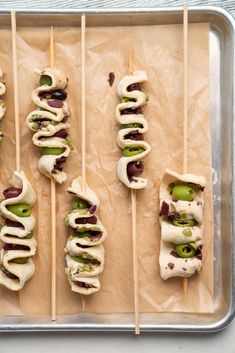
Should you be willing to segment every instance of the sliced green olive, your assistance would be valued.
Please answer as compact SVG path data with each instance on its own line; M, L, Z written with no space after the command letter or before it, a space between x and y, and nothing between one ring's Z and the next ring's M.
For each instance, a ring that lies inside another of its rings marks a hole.
M178 185L174 185L172 189L172 197L177 200L189 201L193 201L196 195L196 194L195 190L191 187L187 185L183 184L176 184Z
M7 206L7 209L11 212L17 216L22 217L29 217L31 214L32 210L30 206L24 203L20 203L18 204L14 204Z
M33 236L33 231L31 231L31 232L27 234L24 238L25 239L31 239Z
M26 264L28 262L28 258L26 257L19 257L21 258L16 258L10 261L10 262L18 264Z
M82 233L86 232L87 230L87 228L85 227L81 227L77 229L77 232Z
M90 255L85 253L86 254L84 254L80 256L72 256L72 259L76 261L77 262L85 264L98 264L99 262Z
M65 150L65 148L53 147L41 147L42 153L45 155L58 155L62 154Z
M136 99L135 98L123 97L122 96L121 101L122 103L131 102L136 102Z
M121 124L121 129L130 128L141 128L144 126L142 124L138 123L131 123L127 124Z
M40 80L40 82L39 80L41 86L44 85L46 85L51 86L52 84L52 80L50 76L46 75L41 75Z
M126 157L129 157L137 155L143 153L145 151L143 147L125 147L123 151L123 155Z
M88 232L79 232L77 231L75 232L70 236L75 237L81 238L85 237L89 238L90 237L90 233Z
M192 243L187 243L189 244L177 244L175 249L178 256L184 258L190 258L194 256L195 256L196 251L195 246L192 246Z
M73 200L72 203L72 208L75 209L86 209L90 207L89 201L88 203L86 200L79 199L77 198Z
M54 127L55 126L59 124L59 122L52 120L51 119L51 123Z
M175 226L184 227L191 227L193 226L195 222L194 219L188 219L181 218L177 219L173 219L172 222Z

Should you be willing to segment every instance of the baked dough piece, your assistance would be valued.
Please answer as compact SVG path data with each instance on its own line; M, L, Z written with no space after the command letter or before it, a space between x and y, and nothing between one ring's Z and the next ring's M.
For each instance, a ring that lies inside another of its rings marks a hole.
M10 221L16 222L22 227L16 226L10 226L6 224L1 228L0 235L0 240L4 242L5 245L0 252L0 283L11 290L18 291L23 288L25 282L33 276L35 268L33 262L30 257L35 255L37 245L36 240L32 237L32 233L35 226L35 218L31 215L27 217L20 217L9 211L7 207L16 204L24 203L32 207L35 203L36 199L35 193L24 172L15 171L11 182L12 186L22 189L22 190L19 196L12 198L4 199L0 204L0 212L4 218ZM21 264L12 262L13 259L28 258L27 263L23 263Z
M66 255L66 267L65 271L72 290L83 295L88 295L99 291L100 287L100 283L97 275L103 271L104 267L104 248L102 244L107 237L107 233L106 230L96 215L99 208L100 202L94 191L85 184L85 190L82 190L82 179L80 177L74 179L71 186L67 190L70 194L74 196L75 206L67 215L65 219L66 225L73 229L73 233L69 235L65 249Z
M66 173L62 170L61 166L66 160L70 153L71 149L66 138L54 135L62 131L66 130L71 126L66 122L69 115L68 105L67 101L55 99L45 99L41 97L46 97L47 91L49 96L51 91L57 91L65 89L67 85L67 78L60 70L56 69L47 68L43 70L34 70L40 76L49 76L51 79L51 85L45 84L35 89L32 94L32 100L39 108L39 109L32 111L27 117L26 121L28 128L34 132L33 139L32 138L34 144L39 147L58 148L62 148L63 152L58 155L49 154L43 155L39 158L38 167L41 173L50 178L53 177L54 180L59 183L63 183L67 178Z
M202 249L203 227L203 210L204 204L203 193L206 183L204 177L197 176L193 174L184 174L182 175L168 169L167 169L162 179L160 186L160 215L161 237L160 254L159 259L161 276L164 280L174 276L189 277L195 273L201 271L202 263ZM191 201L174 200L172 196L172 187L177 184L186 184L193 187L196 192L195 198ZM177 244L189 244L191 243L196 247L195 256L186 258L184 257L177 256L176 249ZM178 226L174 224L172 219L180 219L193 220L193 225L185 225Z
M67 267L66 272L70 271L69 272L71 276L70 279L76 281L80 277L88 277L95 276L102 272L104 267L104 249L102 245L95 246L87 248L83 248L79 247L79 243L74 239L69 241L68 240L65 250L69 255L66 255L66 261Z
M160 254L159 258L160 268L161 277L165 280L172 277L189 277L196 273L201 271L202 265L201 254L196 257L196 256L189 258L181 258L171 254L174 253L174 244L165 241L161 241L160 250ZM201 242L197 242L198 252L200 251Z
M135 84L142 83L148 80L146 72L142 71L136 71L131 75L125 76L119 83L117 87L117 92L120 99L125 98L130 99L132 101L122 102L116 106L116 119L118 123L122 127L119 131L117 137L117 142L120 148L132 147L143 148L142 152L132 156L122 157L118 162L118 178L128 187L134 189L141 189L147 187L147 179L139 176L134 176L130 179L128 176L127 169L129 163L142 160L144 158L150 153L151 149L150 145L146 142L142 140L134 140L127 137L133 131L138 134L144 134L148 129L148 124L142 113L138 113L138 110L135 114L125 113L125 110L137 110L145 105L147 102L147 97L145 93L138 89L136 89L129 91L128 86ZM134 128L127 127L127 124L138 124L138 127Z

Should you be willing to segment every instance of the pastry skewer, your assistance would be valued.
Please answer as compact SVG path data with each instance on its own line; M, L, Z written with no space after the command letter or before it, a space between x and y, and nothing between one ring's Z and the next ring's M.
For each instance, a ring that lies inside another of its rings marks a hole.
M73 233L69 235L65 249L66 255L66 267L65 271L72 290L73 291L82 295L82 308L85 312L85 296L95 293L100 290L100 283L98 275L103 271L104 265L104 248L102 244L107 237L107 232L98 218L96 214L98 210L100 203L98 198L94 191L90 189L86 182L86 128L85 85L85 40L86 18L82 14L81 24L82 79L81 81L82 87L82 138L82 176L74 179L71 186L67 190L70 194L74 196L71 209L66 216L65 221L66 225L72 229Z
M71 149L69 145L68 134L69 125L67 121L69 114L68 103L66 102L67 94L65 90L67 86L67 77L59 70L54 67L54 51L53 28L51 26L50 37L50 67L40 70L34 70L40 77L40 86L33 91L32 99L38 108L29 114L27 118L27 126L34 132L33 139L33 143L41 149L42 155L39 159L38 166L40 172L50 179L51 203L51 313L52 321L56 321L56 183L62 183L66 180L67 176L63 169L63 165L70 153Z
M184 59L184 76L183 80L184 84L183 119L183 174L179 174L170 170L166 170L161 182L160 189L160 202L161 246L159 259L161 275L165 280L171 277L178 276L183 277L183 285L184 295L186 298L188 285L188 277L192 276L195 272L200 272L202 267L202 246L203 224L203 191L206 184L205 178L191 174L187 174L188 150L188 7L184 4L183 15L183 37Z
M133 268L134 286L134 290L135 322L135 334L138 335L140 334L139 321L139 292L138 271L138 252L137 233L136 214L137 208L136 195L136 191L135 189L131 189L131 197L132 219L132 237L133 259ZM129 54L128 63L129 70L129 75L133 75L133 54L132 41L130 40Z
M187 144L188 130L188 5L186 4L184 5L183 16L183 44L184 52L183 50L184 56L184 70L183 74L184 78L183 77L184 85L184 112L183 133L183 174L187 173L187 163L188 155L187 157L188 148ZM183 281L183 287L184 295L186 298L187 294L188 282L188 278L184 276Z
M128 65L129 74L120 81L117 87L117 93L121 100L116 109L116 119L120 127L117 138L117 142L120 148L123 149L123 155L118 162L118 177L127 187L131 189L132 221L132 239L133 261L134 298L135 316L135 333L140 334L139 325L139 305L138 282L138 255L137 242L136 219L136 190L145 188L147 184L147 179L140 177L144 169L144 166L142 160L151 151L151 147L147 142L143 141L143 135L148 129L148 124L142 112L144 106L147 102L147 96L141 89L141 84L148 80L145 71L134 71L133 68L134 64L133 57L132 43L130 42Z
M56 303L57 299L56 290L56 183L55 181L52 177L50 180L51 202L51 311L52 321L56 321ZM51 25L50 34L50 68L53 69L54 67L54 37L53 28Z
M82 14L81 19L81 96L81 115L82 119L81 132L82 134L81 139L82 147L81 145L82 175L82 192L86 193L85 192L86 178L86 95L85 97L86 91L85 69L86 62L85 61L85 55L86 45L85 41L86 37L85 38L86 22L86 18L85 14ZM82 296L82 310L84 313L85 309L85 298L83 294Z
M20 170L21 166L20 159L20 133L19 110L19 99L17 73L17 57L16 34L16 19L15 12L11 11L12 42L13 66L14 96L14 114L16 142L16 170L13 174L11 182L11 187L3 191L5 199L0 202L0 211L5 220L5 224L1 227L0 234L0 240L4 242L4 245L0 252L0 283L10 290L17 291L21 290L26 282L34 275L35 267L31 258L35 255L37 243L33 236L33 232L35 225L35 220L31 213L36 200L36 196L34 191L23 171Z

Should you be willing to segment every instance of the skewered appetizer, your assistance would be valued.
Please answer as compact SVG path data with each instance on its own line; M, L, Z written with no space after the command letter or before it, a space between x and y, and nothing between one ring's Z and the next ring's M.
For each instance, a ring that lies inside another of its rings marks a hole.
M65 271L70 284L72 291L79 293L83 295L88 295L98 291L100 288L100 282L98 276L98 274L102 272L104 267L104 249L102 244L107 237L107 232L96 215L100 204L99 200L96 194L86 185L85 192L82 192L81 176L74 179L71 186L67 191L74 196L71 209L65 219L65 224L70 228L71 232L68 237L67 243L65 248L66 256L66 264L67 266Z
M148 155L151 150L150 146L147 142L143 141L144 137L143 135L148 129L148 124L143 114L143 108L147 103L148 97L142 90L143 83L147 81L147 74L143 71L136 71L131 75L125 76L119 83L117 87L117 92L122 102L116 106L116 119L120 126L117 138L117 142L120 148L123 149L123 157L118 162L118 177L126 186L132 189L141 189L146 187L147 183L147 179L140 177L144 169L143 158Z
M0 240L5 243L0 253L0 283L9 289L14 291L18 291L23 288L24 284L33 276L35 269L33 262L30 257L35 255L36 251L36 241L33 236L33 230L35 226L35 219L31 214L33 205L35 204L36 198L34 190L23 172L15 171L11 183L11 187L3 191L3 194L5 198L0 204L0 211L5 222L0 231Z
M165 280L171 277L179 276L182 277L190 277L195 273L201 271L202 265L202 247L203 225L203 208L204 204L203 195L203 191L206 185L204 177L197 176L192 174L185 174L181 175L170 170L166 170L161 182L160 189L160 217L161 235L160 256L159 258L161 277Z
M3 74L1 68L0 71L0 96L4 95L6 91L6 87L4 82L3 81ZM1 98L0 101L0 119L1 121L6 112L6 109L4 101ZM2 141L4 136L1 130L0 131L0 142Z
M67 176L63 169L63 164L69 155L71 150L69 144L68 131L69 125L67 122L69 115L68 105L66 101L67 95L65 89L67 85L67 78L60 70L56 69L47 68L42 71L38 69L34 71L40 76L40 86L33 91L32 96L32 100L39 108L30 113L27 118L27 126L34 132L33 139L33 143L41 149L42 155L38 162L38 167L41 173L47 177L52 178L58 183L62 183L66 180Z

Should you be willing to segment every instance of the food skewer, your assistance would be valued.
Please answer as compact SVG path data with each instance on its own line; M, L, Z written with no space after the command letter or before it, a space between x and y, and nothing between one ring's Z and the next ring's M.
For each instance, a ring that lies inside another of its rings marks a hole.
M161 276L165 280L171 277L178 276L183 277L183 285L184 297L187 297L188 281L188 277L192 276L195 272L200 272L202 267L202 245L203 223L203 193L206 183L204 177L197 176L193 174L188 174L188 83L188 6L184 4L183 13L183 55L184 53L183 82L184 91L183 108L183 174L179 174L171 170L167 169L162 179L160 187L160 210L161 240L160 255L159 259Z
M14 113L15 127L16 149L16 169L10 182L12 186L2 191L5 199L0 202L0 211L2 216L5 220L5 224L1 227L0 234L0 240L4 242L4 245L0 252L0 284L13 291L20 291L24 286L25 282L29 280L34 275L35 267L31 258L35 255L37 243L33 236L33 232L35 225L35 219L31 214L32 208L36 201L36 196L34 191L23 171L21 171L20 154L20 133L19 110L19 99L17 73L17 57L16 34L16 19L15 12L11 11L12 42L13 66L14 96Z
M85 311L85 296L95 293L100 290L100 283L98 275L104 270L104 248L102 244L107 237L107 232L98 218L96 214L98 210L100 203L98 198L94 191L89 188L86 181L86 128L85 83L85 40L86 18L84 13L81 18L81 61L82 71L81 75L82 113L82 124L81 128L82 134L81 138L82 142L82 176L74 179L71 186L66 190L75 197L72 202L72 207L66 216L65 221L66 225L73 229L73 233L69 235L65 249L66 255L66 267L65 271L72 291L81 294L82 302L82 310Z
M82 192L84 193L86 192L85 188L86 182L86 95L86 90L85 69L86 61L85 55L86 45L85 41L86 37L85 38L86 24L86 18L85 14L82 14L81 19L81 115L82 119L81 128L81 145L82 143L81 149L82 171L81 175L82 179ZM84 313L85 309L85 298L83 294L82 296L82 310Z
M53 27L50 28L50 67L43 70L34 70L40 77L40 87L36 88L32 94L32 99L38 108L29 114L27 118L27 126L34 132L33 139L33 143L37 146L41 148L42 155L38 162L38 167L41 173L50 179L51 207L51 315L52 321L56 321L56 183L62 183L66 180L67 176L63 169L63 164L69 155L71 150L68 137L69 124L66 122L69 116L68 103L66 102L67 94L65 90L67 86L67 77L59 70L54 67L54 42Z
M138 335L140 334L139 321L139 290L138 269L138 253L137 232L136 216L137 208L136 195L136 191L135 189L131 189L131 197L132 219L132 236L133 266L134 288L134 303L135 309L134 307L135 313L135 334ZM128 63L129 70L129 75L133 75L133 54L132 41L130 40L129 54Z
M128 64L128 68L129 74L120 81L117 87L117 92L122 102L116 106L116 119L120 127L118 134L117 141L120 148L123 149L123 156L118 162L118 177L131 191L132 223L132 239L133 261L134 298L135 326L135 333L140 334L139 323L139 304L138 281L138 256L136 220L136 190L145 188L147 185L147 179L140 177L144 169L142 159L151 151L151 147L147 142L143 141L143 135L148 129L148 125L147 121L144 117L142 111L144 106L147 102L147 96L142 90L142 83L148 80L145 71L133 71L134 62L133 57L132 42L130 42Z
M4 81L4 75L1 68L0 69L0 97L2 96L5 94L6 90L6 85ZM5 102L0 98L0 119L1 121L6 112L6 109ZM0 143L2 142L4 138L4 135L0 128Z
M184 56L184 70L183 74L184 78L183 77L184 87L184 112L183 133L183 174L187 174L187 162L188 158L187 154L188 150L187 142L188 132L188 5L186 4L184 5L183 16L183 44L184 52L183 50ZM188 278L184 276L183 281L183 287L184 295L186 298L187 294L188 282Z
M51 311L52 321L56 321L56 304L57 300L56 289L56 183L55 181L52 177L50 180L51 202ZM50 68L53 69L54 67L54 37L53 28L51 25L50 34Z

